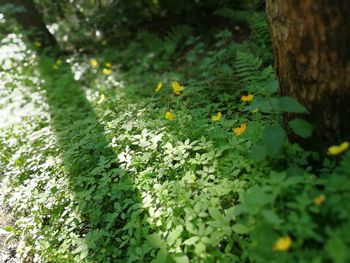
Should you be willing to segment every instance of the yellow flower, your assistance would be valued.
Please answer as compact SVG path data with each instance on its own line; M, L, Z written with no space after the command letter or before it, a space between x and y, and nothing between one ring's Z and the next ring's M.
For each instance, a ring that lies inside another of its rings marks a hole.
M179 82L173 82L172 84L172 88L175 94L178 95L180 94L183 89L184 91L184 87L179 84Z
M243 95L241 98L242 101L247 102L252 101L254 97L254 95L250 94L248 95Z
M100 98L97 103L98 104L100 104L106 100L104 99L106 99L104 94L103 93L100 97Z
M211 117L212 121L219 121L221 118L222 114L223 113L219 112L217 114Z
M155 88L155 92L159 92L161 90L162 86L162 82L159 82L157 85L156 90Z
M322 194L320 195L313 200L314 204L316 205L320 205L325 202L326 198L325 195Z
M339 145L334 145L328 148L328 150L327 154L330 155L337 155L347 150L348 150L349 146L349 142L344 142Z
M166 112L165 117L167 120L172 121L174 119L174 115L171 111L167 111L169 112Z
M233 131L237 137L238 136L239 136L244 133L247 127L248 126L244 123L242 124L238 127L234 128Z
M38 48L40 48L42 46L41 42L37 41L33 44Z
M95 59L91 59L90 62L91 67L96 68L98 65L98 61Z
M287 235L288 236L280 237L275 243L273 249L279 251L285 251L289 250L292 244L292 239Z
M104 68L102 71L103 74L106 75L110 75L112 72L112 70L107 68Z
M62 60L60 59L58 59L55 64L58 66L60 66L62 64Z
M106 62L105 65L106 68L111 68L112 66L112 64L108 62Z

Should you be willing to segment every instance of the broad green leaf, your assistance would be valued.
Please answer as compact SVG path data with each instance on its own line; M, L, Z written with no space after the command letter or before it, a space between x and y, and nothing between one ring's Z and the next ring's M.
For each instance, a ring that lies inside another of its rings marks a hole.
M199 237L197 236L193 236L195 237L192 237L188 239L183 242L184 245L189 245L187 246L195 244L199 239Z
M311 136L313 127L310 123L304 120L299 119L295 119L289 122L289 126L292 128L293 132L301 137L306 138Z
M276 105L278 111L294 113L306 113L308 112L306 108L295 99L291 97L287 96L283 96L285 97L279 97L278 96Z
M212 218L216 220L221 221L223 220L223 216L217 208L212 207L208 209L209 213L212 217Z
M325 249L328 253L332 259L333 262L338 263L343 263L348 262L347 259L349 259L348 256L348 251L349 249L347 245L342 238L333 234L333 236L331 239L330 238L326 244Z
M180 236L183 230L183 227L182 226L178 226L171 232L170 232L169 236L167 238L167 242L170 246L171 245L176 242L176 241Z
M14 228L11 226L6 226L2 227L3 230L7 232L16 232L15 228Z
M235 233L240 234L245 234L249 232L249 230L245 225L241 224L237 224L233 225L232 229Z
M257 144L253 146L250 152L250 158L255 161L257 162L261 161L265 159L267 154L266 152L266 148L263 146L259 144Z
M285 133L282 127L279 126L275 127L270 126L265 128L262 137L262 141L261 139L262 144L265 148L268 155L272 156L276 155L282 146L284 142L285 138Z
M151 261L153 262L151 263L167 263L169 262L168 258L168 254L165 249L160 249L155 259Z
M162 248L164 245L163 241L161 239L157 233L153 233L155 234L148 235L146 238L149 244L154 248Z
M263 87L265 91L269 94L272 94L278 91L279 85L278 81L277 80L274 80L270 81Z
M190 261L188 257L186 257L188 256L182 253L178 253L180 254L176 254L172 256L172 259L177 263L190 263Z
M262 214L267 221L272 224L277 226L277 225L281 224L281 220L274 211L269 210L265 210L261 212L263 213Z

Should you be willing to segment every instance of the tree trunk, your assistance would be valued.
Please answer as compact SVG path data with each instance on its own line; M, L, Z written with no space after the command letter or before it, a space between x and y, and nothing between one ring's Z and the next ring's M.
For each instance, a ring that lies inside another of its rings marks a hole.
M314 135L308 142L313 149L324 151L325 147L350 138L350 14L350 1L344 0L267 0L267 9L269 20L275 60L275 66L279 81L282 94L294 97L306 107L310 113L306 118L314 125ZM294 116L289 115L285 117L288 120Z
M28 37L32 42L39 41L44 49L48 47L53 48L59 48L56 40L53 36L48 30L44 22L43 16L40 13L36 8L34 2L31 0L0 0L0 4L12 4L18 6L22 6L25 10L25 12L16 13L14 16L23 29L33 31Z

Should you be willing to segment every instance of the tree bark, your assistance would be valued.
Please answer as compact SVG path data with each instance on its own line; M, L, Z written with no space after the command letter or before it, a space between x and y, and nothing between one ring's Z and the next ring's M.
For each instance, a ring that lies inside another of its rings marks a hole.
M37 41L41 42L42 48L58 48L58 43L54 37L49 31L46 26L42 15L37 9L34 4L33 0L0 0L0 4L11 4L24 7L25 11L26 12L22 12L14 14L15 18L22 27L23 29L32 31L34 31L27 36L33 42Z
M324 151L325 147L350 138L350 14L350 1L344 0L267 0L267 7L275 60L275 66L280 85L281 93L295 98L309 110L310 114L304 117L314 125L314 136L306 143L313 144L311 148ZM286 121L296 116L287 115Z

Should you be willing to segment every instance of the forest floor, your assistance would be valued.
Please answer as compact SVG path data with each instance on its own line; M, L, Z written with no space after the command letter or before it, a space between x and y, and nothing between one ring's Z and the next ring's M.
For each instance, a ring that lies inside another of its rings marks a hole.
M119 262L187 263L192 262L284 262L347 262L349 236L350 187L348 180L350 153L322 160L319 154L303 150L301 146L288 142L288 131L307 138L311 132L308 125L293 124L290 131L283 130L282 117L283 112L305 112L305 108L291 98L278 96L278 87L272 67L270 49L252 41L234 43L231 31L223 30L215 34L215 45L209 45L198 37L189 37L187 29L179 28L163 40L146 32L124 50L116 51L115 47L102 47L99 54L78 54L72 57L53 57L41 55L35 47L25 46L21 39L9 39L18 45L10 50L3 39L0 51L1 72L0 95L0 147L1 203L15 213L15 220L4 213L0 226L21 240L16 251L24 262ZM12 245L0 248L5 251L4 257L12 253ZM314 162L323 168L313 167Z
M8 226L15 227L15 219L7 212L3 209L2 209L0 205L0 262L3 263L15 263L19 262L16 257L16 249L18 244L16 239L10 241L9 243L5 242L7 237L10 233L5 231L1 231L2 228Z

